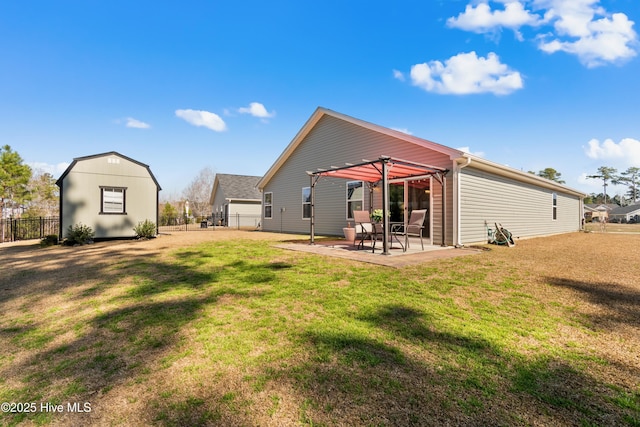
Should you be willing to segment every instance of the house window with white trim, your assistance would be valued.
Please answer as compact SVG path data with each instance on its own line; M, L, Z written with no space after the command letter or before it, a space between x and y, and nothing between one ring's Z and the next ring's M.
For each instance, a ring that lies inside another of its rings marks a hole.
M126 188L122 187L100 187L101 205L101 209L100 214L126 214Z
M305 219L310 219L311 217L311 187L303 187L302 190L302 218Z
M556 193L552 193L552 218L553 220L557 220L557 195Z
M264 194L264 218L272 219L272 202L273 194L272 192L268 192Z
M351 181L347 182L346 193L346 207L347 219L353 219L354 217L353 211L363 210L364 188L363 181Z

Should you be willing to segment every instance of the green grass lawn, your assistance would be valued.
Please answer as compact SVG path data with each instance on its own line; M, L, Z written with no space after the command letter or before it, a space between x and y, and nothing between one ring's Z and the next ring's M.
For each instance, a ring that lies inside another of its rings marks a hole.
M0 324L0 402L91 402L91 414L0 413L0 424L38 423L134 425L503 425L640 425L640 382L621 383L615 378L620 369L592 344L609 339L582 310L572 290L538 282L526 267L505 263L498 258L510 248L500 248L478 256L444 260L400 270L281 250L261 241L221 241L171 251L169 256L133 257L96 267L95 271L69 277L61 270L50 282L68 281L46 294L48 308L43 309L44 288L37 287L18 297L0 297L3 312ZM32 274L35 281L46 282L47 271L24 271L13 274ZM628 373L637 372L637 364L629 362ZM6 285L12 279L10 274L0 283Z

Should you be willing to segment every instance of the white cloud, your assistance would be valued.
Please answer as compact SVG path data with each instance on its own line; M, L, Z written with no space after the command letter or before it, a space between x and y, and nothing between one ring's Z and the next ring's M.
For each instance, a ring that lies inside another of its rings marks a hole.
M541 17L525 9L524 4L519 1L505 1L503 10L492 10L488 3L480 3L475 7L470 4L466 6L465 11L461 13L456 17L452 17L447 20L447 26L477 33L490 33L499 31L503 27L511 29L515 32L517 38L522 40L522 36L518 30L521 26L538 26L542 22Z
M624 138L618 144L611 139L606 139L601 142L596 139L592 139L588 142L587 146L583 146L586 155L591 159L600 160L614 161L620 164L620 166L625 167L640 164L640 141L630 138Z
M507 65L501 63L499 57L494 53L489 53L487 57L478 57L474 51L469 53L461 53L446 60L444 64L438 61L413 65L410 74L413 85L417 86L429 92L444 94L456 94L460 95L467 94L491 93L504 96L524 87L520 73L509 69Z
M561 51L576 55L583 64L590 68L612 63L621 62L637 55L634 47L638 42L637 33L633 30L634 23L624 13L615 13L609 16L603 9L596 6L597 0L583 0L570 3L565 1L555 0L550 2L553 7L546 13L553 20L556 34L539 36L539 48L545 52L550 53Z
M68 167L71 163L63 162L54 165L43 162L30 162L26 164L28 164L34 171L37 170L41 171L45 173L48 173L55 177L59 177Z
M539 49L547 53L563 52L574 55L587 67L594 67L612 63L619 63L635 56L639 38L633 28L634 24L625 13L611 13L601 6L599 0L480 0L466 6L465 11L447 20L447 26L477 33L496 34L503 28L508 28L514 31L519 40L524 40L519 30L524 27L536 28L539 32L534 36ZM503 9L492 8L493 3L503 5Z
M478 157L484 157L485 155L485 153L481 151L476 152L472 152L468 146L464 146L466 147L458 147L457 150L459 150L465 153L471 154Z
M255 117L264 119L271 118L275 116L275 111L269 112L267 110L263 104L257 102L253 102L247 107L242 107L238 109L238 112L242 114L249 114Z
M579 184L591 187L594 189L600 188L602 191L602 180L594 179L595 178L590 178L588 177L593 175L593 173L583 173L578 176L577 181Z
M404 74L400 71L394 69L393 71L393 75L395 79L399 80L404 82L406 80Z
M408 135L414 135L406 128L398 128L392 127L391 129L396 131L404 133Z
M144 129L148 129L152 127L148 124L131 117L126 118L126 127L131 128Z
M202 126L217 132L221 132L227 130L227 127L225 123L217 114L202 110L180 109L175 111L176 116L195 126Z

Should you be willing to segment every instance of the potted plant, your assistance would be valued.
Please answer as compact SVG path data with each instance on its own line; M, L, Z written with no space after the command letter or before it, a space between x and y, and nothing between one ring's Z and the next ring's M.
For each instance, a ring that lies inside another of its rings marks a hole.
M346 240L351 242L355 241L355 228L351 227L351 223L349 222L347 226L343 228L343 232Z
M373 222L379 223L382 221L383 217L383 210L381 209L374 209L370 216Z

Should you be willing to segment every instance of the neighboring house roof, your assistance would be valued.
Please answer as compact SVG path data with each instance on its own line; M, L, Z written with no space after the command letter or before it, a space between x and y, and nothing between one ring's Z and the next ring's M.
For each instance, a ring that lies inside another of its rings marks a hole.
M633 204L635 205L630 205L621 207L619 206L615 208L610 211L610 215L625 215L630 214L636 212L636 211L640 213L640 204Z
M613 204L606 204L600 203L602 204L584 204L585 208L588 208L595 211L610 211L620 206Z
M364 128L396 138L449 156L451 160L461 164L472 164L475 168L505 177L582 197L587 194L530 173L521 171L486 160L480 157L402 132L354 118L319 106L278 158L258 183L258 188L263 189L320 120L323 116L330 116ZM393 153L380 153L380 155L390 155ZM318 165L318 167L325 167L328 165Z
M155 177L151 171L149 166L145 164L123 155L114 151L93 155L74 158L72 162L59 178L56 182L56 185L60 187L65 177L69 174L76 164L80 161L103 157L112 156L117 156L123 159L131 162L147 169L148 172L153 181L156 185L158 190L161 190L161 187Z
M256 185L261 178L260 176L253 176L226 174L216 174L210 200L212 204L217 191L221 191L225 199L232 200L261 201L261 194Z

